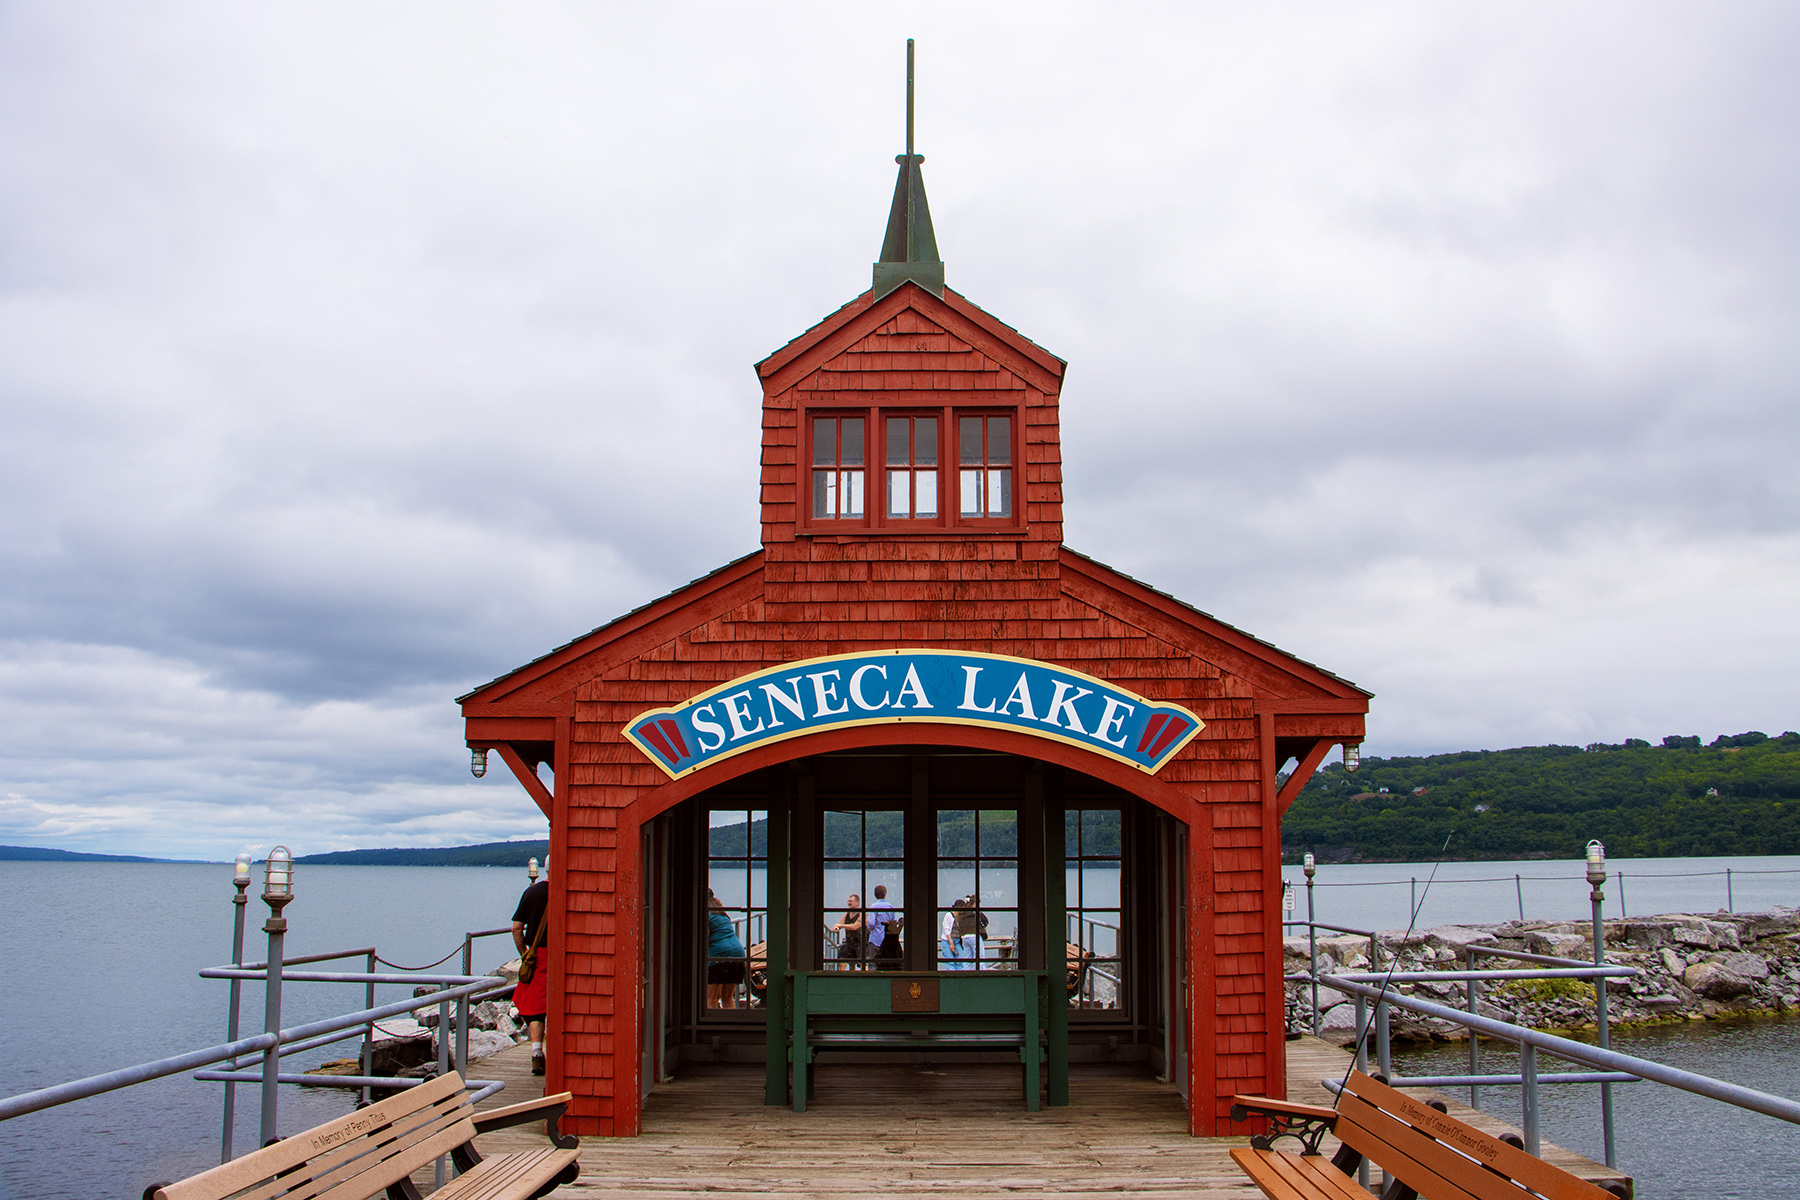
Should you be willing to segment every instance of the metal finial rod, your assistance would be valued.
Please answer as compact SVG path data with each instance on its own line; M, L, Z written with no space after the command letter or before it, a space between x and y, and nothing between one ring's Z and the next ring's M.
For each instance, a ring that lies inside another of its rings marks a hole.
M907 44L906 93L906 154L910 159L914 153L914 39L908 38Z

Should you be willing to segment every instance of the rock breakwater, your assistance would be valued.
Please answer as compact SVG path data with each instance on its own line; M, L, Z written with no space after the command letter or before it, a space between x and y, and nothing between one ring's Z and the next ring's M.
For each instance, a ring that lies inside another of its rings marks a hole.
M1800 910L1780 908L1762 913L1677 914L1607 920L1603 927L1607 965L1636 968L1637 976L1608 980L1608 1002L1613 1026L1775 1013L1800 1008ZM1592 962L1592 922L1508 921L1500 924L1444 926L1426 930L1380 932L1375 939L1380 971L1385 972L1398 961L1397 973L1468 969L1473 945ZM1481 983L1475 1011L1487 1017L1542 1030L1578 1030L1595 1026L1595 984L1586 980L1548 979ZM1366 972L1376 969L1369 937L1336 935L1318 939L1320 975ZM1396 1040L1460 1040L1468 1035L1463 1026L1394 1008L1389 1021ZM1343 1045L1355 1041L1354 1000L1321 986L1319 1004L1322 1035ZM1460 1009L1469 1006L1465 982L1395 982L1394 991ZM1311 987L1289 982L1286 1014L1290 1029L1311 1030ZM1285 970L1290 975L1308 970L1308 939L1289 937L1285 943ZM1522 968L1534 965L1476 953L1473 962L1481 969Z

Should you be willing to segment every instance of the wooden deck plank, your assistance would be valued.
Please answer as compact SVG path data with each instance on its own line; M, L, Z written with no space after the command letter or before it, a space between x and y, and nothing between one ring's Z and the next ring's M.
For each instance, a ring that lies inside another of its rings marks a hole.
M779 1195L830 1198L877 1194L949 1200L1002 1193L1017 1197L1204 1195L1249 1200L1261 1195L1228 1156L1244 1139L1198 1139L1187 1136L1184 1104L1171 1085L1157 1083L1138 1067L1086 1065L1073 1068L1070 1107L1028 1113L1019 1105L1017 1064L835 1065L828 1061L818 1077L816 1098L804 1114L762 1104L764 1074L760 1065L687 1066L673 1082L657 1085L645 1106L642 1136L630 1139L583 1138L581 1180L556 1192L557 1197L668 1200L672 1193L706 1192L718 1200ZM1350 1062L1348 1053L1309 1037L1288 1044L1289 1099L1330 1106L1332 1097L1319 1080L1342 1077ZM499 1107L542 1095L542 1079L529 1074L528 1048L520 1046L470 1065L471 1078L505 1080L507 1089L478 1107ZM1579 1176L1599 1181L1621 1176L1547 1142L1542 1156ZM497 1151L542 1145L541 1131L528 1127L485 1134L477 1144ZM1450 1113L1491 1133L1511 1131L1503 1122L1449 1100Z

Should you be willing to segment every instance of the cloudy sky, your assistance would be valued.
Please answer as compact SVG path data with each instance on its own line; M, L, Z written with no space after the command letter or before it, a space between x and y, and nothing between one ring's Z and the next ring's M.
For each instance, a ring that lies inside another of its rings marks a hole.
M298 852L542 836L543 820L504 770L471 780L452 697L756 546L757 360L868 285L902 141L903 38L919 38L919 142L951 285L1070 361L1064 407L1069 543L1377 692L1367 752L1391 754L1800 727L1797 260L1800 11L1785 3L1122 5L842 5L43 3L0 4L0 843L213 858L283 840Z

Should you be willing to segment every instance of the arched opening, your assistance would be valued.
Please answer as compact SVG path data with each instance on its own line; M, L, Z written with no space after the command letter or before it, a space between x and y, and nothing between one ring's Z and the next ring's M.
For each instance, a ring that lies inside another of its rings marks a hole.
M1043 972L1048 994L1066 1015L1046 1030L1045 1101L1057 1104L1057 1063L1130 1072L1185 1085L1186 825L1120 783L1018 750L1034 744L1006 748L898 742L837 747L761 765L686 795L643 823L644 887L642 1091L701 1067L762 1063L770 1088L757 1102L781 1103L795 999L782 991L801 977L837 974L957 977ZM1020 1054L922 1040L918 1050L835 1048L817 1053L814 1076L826 1104L852 1064L879 1063L948 1077L1020 1067ZM780 1005L779 1036L771 1032L771 1004Z

